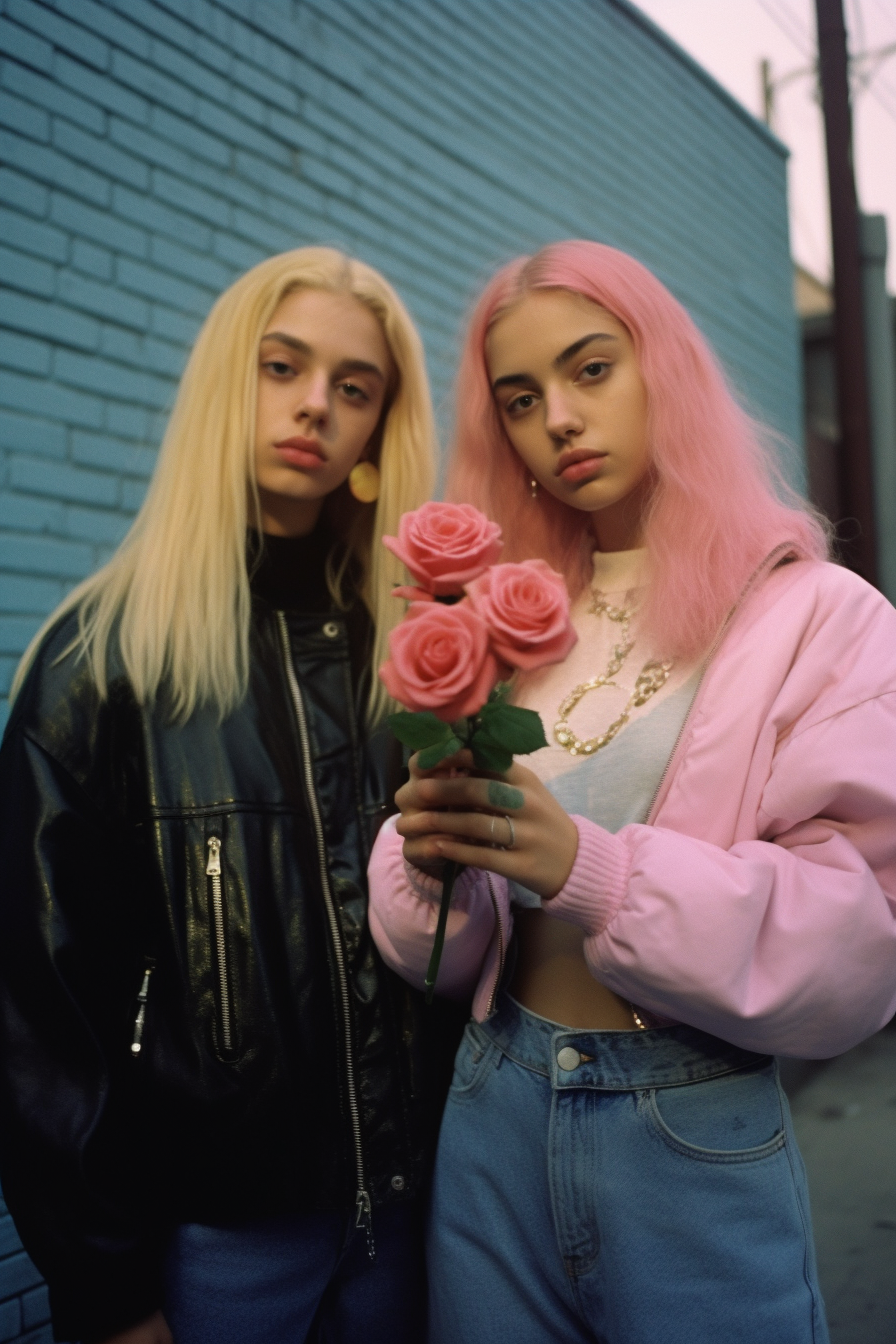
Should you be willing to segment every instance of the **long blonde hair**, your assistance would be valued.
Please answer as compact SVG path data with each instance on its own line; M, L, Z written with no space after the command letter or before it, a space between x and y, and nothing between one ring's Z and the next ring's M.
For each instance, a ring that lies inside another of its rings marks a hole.
M259 519L254 463L259 341L274 311L287 293L304 288L351 295L368 306L381 322L397 374L373 453L381 472L381 492L375 507L355 504L343 486L328 500L341 537L360 574L360 591L374 621L373 674L368 714L375 719L384 711L388 699L375 671L385 657L389 632L401 615L402 605L390 596L392 587L404 580L401 564L379 542L384 533L396 533L400 516L431 497L435 463L435 428L421 340L400 298L376 270L331 248L307 247L275 256L252 268L218 299L200 332L185 369L147 496L124 540L109 561L67 596L27 647L11 688L15 696L47 630L64 614L77 608L80 632L70 648L88 659L100 695L108 694L108 649L114 629L130 683L139 702L152 702L164 680L171 716L182 721L199 705L214 705L223 717L241 701L248 686L251 595L246 560L247 526Z

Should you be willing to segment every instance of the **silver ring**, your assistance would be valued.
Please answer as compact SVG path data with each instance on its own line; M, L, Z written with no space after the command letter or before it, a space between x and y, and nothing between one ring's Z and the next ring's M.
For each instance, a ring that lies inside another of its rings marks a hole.
M499 817L492 815L490 831L491 842L493 846L507 850L514 848L515 844L515 832L513 823L509 816L504 815L502 819L506 821L510 829L510 841L507 845L502 845L497 842L495 838L495 825Z

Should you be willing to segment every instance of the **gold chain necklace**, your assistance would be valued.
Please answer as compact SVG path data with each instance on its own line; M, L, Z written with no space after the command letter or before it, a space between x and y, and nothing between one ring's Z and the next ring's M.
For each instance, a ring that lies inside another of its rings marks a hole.
M620 639L613 649L606 671L575 687L562 702L558 710L559 717L554 727L554 736L557 743L572 755L593 754L609 743L621 730L629 720L632 710L644 704L665 684L674 665L672 661L651 660L646 663L637 677L634 687L622 712L602 734L590 739L579 739L569 725L568 716L588 692L604 687L619 688L614 679L622 667L635 642L630 633L630 622L637 609L633 606L612 606L599 590L592 589L592 600L589 611L597 616L606 615L609 620L620 625Z

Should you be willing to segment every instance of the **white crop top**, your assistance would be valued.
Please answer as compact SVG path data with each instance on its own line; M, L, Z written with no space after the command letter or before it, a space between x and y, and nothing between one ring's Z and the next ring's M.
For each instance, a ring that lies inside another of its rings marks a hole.
M587 589L572 606L571 617L580 639L565 661L520 678L513 701L540 713L549 745L531 756L517 759L535 772L567 813L583 816L614 833L627 824L645 822L694 697L701 672L693 663L674 667L668 681L655 696L636 709L616 737L594 754L573 756L556 744L553 733L558 707L574 686L604 670L621 632L619 625L590 612L591 592ZM632 684L645 662L657 654L638 638L617 677L618 689L605 688L587 693L571 716L571 726L584 739L604 731L625 707ZM595 552L593 584L616 605L631 605L645 580L646 554L643 550L610 554ZM518 905L540 906L540 898L525 888L511 882L511 900Z
M609 743L596 754L577 758L574 767L547 780L545 785L569 815L581 815L614 833L627 824L645 822L691 705L699 679L699 670L694 670L686 682L648 713L630 723ZM510 883L512 903L529 907L542 905L540 898L519 884Z

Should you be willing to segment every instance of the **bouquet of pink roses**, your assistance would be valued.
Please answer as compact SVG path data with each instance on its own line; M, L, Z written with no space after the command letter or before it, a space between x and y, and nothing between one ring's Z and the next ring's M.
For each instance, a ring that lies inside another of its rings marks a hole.
M527 754L547 745L539 715L507 703L511 676L516 669L531 669L562 661L578 638L569 620L569 599L564 579L541 560L497 564L502 544L500 528L472 506L431 502L401 518L398 537L383 537L384 544L406 565L417 585L397 588L395 594L410 600L406 615L390 636L390 658L379 671L390 695L407 709L389 717L390 727L401 742L419 753L420 768L431 769L464 747L471 749L476 768L499 773L510 769L514 755ZM450 860L445 864L441 903L433 952L425 982L429 1002L434 990L453 885L461 868Z

